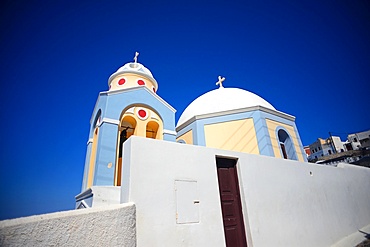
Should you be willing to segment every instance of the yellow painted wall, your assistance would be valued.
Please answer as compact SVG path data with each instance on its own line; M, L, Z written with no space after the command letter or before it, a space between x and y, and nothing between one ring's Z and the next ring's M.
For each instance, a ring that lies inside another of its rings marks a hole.
M186 144L193 144L193 134L191 129L190 131L189 131L184 134L180 136L176 139L177 141L181 139L185 141Z
M138 136L146 137L156 139L163 140L163 123L161 119L157 113L150 109L146 107L142 107L141 106L137 107L132 107L129 109L123 114L121 118L121 122L120 126L124 125L123 122L128 117L130 117L134 120L129 123L132 125L136 125L134 126L134 130L130 129L128 131L128 137L132 135L132 134ZM142 119L138 117L138 113L137 112L141 109L142 109L146 111L148 115L146 119ZM152 130L156 125L156 133L151 133L149 137L146 130Z
M87 184L86 188L90 188L93 184L94 173L95 167L96 158L97 146L99 129L97 126L94 131L92 146L90 157L89 168L88 175Z
M112 80L111 82L109 91L119 90L120 89L127 88L138 87L139 86L137 82L138 80L142 80L145 82L145 86L151 90L152 92L153 90L154 84L148 79L144 77L139 76L135 74L128 73L124 73L126 74L119 75ZM125 79L125 83L123 85L119 85L119 80L121 79L123 78Z
M214 124L205 125L204 128L206 142L206 146L209 147L235 151L248 153L255 154L259 154L258 141L257 143L256 132L254 127L254 123L252 117L247 119L233 121Z
M297 154L298 160L304 162L303 154L302 152L293 126L292 126L275 121L274 120L266 119L268 130L271 140L275 157L280 158L282 158L280 151L280 147L278 138L276 135L276 129L279 125L280 126L284 127L288 132L291 138L295 148Z

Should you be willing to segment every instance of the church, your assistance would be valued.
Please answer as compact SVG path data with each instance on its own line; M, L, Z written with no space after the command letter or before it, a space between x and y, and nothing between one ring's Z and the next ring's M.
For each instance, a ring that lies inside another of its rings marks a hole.
M214 89L193 100L175 123L175 109L157 94L159 84L149 69L137 61L137 52L133 62L126 63L108 78L108 90L100 93L92 114L81 193L76 196L76 209L132 203L136 206L136 245L144 246L329 246L370 223L370 212L359 205L370 205L370 196L364 196L364 190L352 185L347 177L355 176L370 187L368 177L358 177L362 171L345 165L332 168L308 163L295 121L295 117L276 109L267 101L254 93L238 88L229 88L224 85L225 78L219 76ZM363 216L354 221L354 214Z
M83 182L83 191L93 186L121 186L122 156L122 144L131 136L135 136L201 146L301 161L307 161L295 122L295 117L277 110L269 103L258 95L239 88L227 88L222 85L225 78L219 77L218 88L198 97L182 113L176 126L175 123L175 109L157 94L158 84L149 69L137 62L137 54L134 62L127 63L110 76L108 80L109 91L100 93L92 114Z
M278 110L262 97L243 89L226 87L225 78L219 76L210 91L193 100L181 114L177 124L175 120L175 109L157 94L159 85L151 71L138 61L138 52L132 62L126 63L108 78L108 91L100 92L91 117L81 192L75 198L75 210L65 211L10 220L0 221L0 246L21 246L25 243L30 246L165 246L262 247L269 246L336 247L355 246L368 238L370 233L370 169L339 162L337 167L308 163L302 145L294 116Z

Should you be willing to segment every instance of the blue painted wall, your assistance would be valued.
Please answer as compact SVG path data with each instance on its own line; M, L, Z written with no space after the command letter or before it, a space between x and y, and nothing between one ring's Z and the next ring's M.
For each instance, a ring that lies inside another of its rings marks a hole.
M133 106L146 106L158 113L161 118L163 123L164 131L175 132L175 111L145 87L137 87L124 90L109 92L101 92L98 98L93 112L89 135L89 139L93 138L96 120L100 117L100 124L97 144L96 161L93 181L93 185L108 186L112 186L114 183L114 177L117 147L118 125L122 112ZM86 188L87 178L88 174L92 144L89 142L87 149L82 190L83 192ZM175 134L164 133L163 140L175 142L176 138ZM107 167L109 163L112 163L111 169Z
M239 120L249 118L253 119L255 131L256 136L260 153L262 155L274 157L274 153L270 135L269 134L267 125L266 118L285 124L289 125L293 127L301 149L301 152L304 153L303 146L294 121L269 113L259 110L253 110L244 112L206 118L202 119L198 119L194 121L187 126L180 130L177 135L178 137L184 134L190 130L194 131L193 132L193 144L195 145L206 146L204 130L204 125ZM295 157L294 159L298 159L294 155L296 151L293 144L293 149L290 148L289 151L290 157Z

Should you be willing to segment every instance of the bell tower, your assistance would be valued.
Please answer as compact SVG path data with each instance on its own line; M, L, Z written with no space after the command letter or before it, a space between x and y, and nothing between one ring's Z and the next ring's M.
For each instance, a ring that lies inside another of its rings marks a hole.
M75 198L78 202L78 197L90 188L95 186L114 187L121 185L122 151L123 143L133 135L168 141L176 142L175 121L175 109L164 100L157 95L158 88L158 84L149 69L137 62L139 53L135 53L134 62L127 63L121 67L109 77L108 81L109 91L100 92L91 117L90 124L89 138L87 144L87 148L82 189L82 193Z

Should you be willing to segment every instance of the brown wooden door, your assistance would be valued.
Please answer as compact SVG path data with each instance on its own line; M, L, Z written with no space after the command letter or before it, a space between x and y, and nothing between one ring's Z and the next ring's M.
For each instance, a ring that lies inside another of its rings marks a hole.
M216 158L218 178L220 195L223 218L224 230L226 242L226 247L243 247L247 246L246 239L244 224L242 215L242 211L236 166L236 160L229 159L223 158Z

